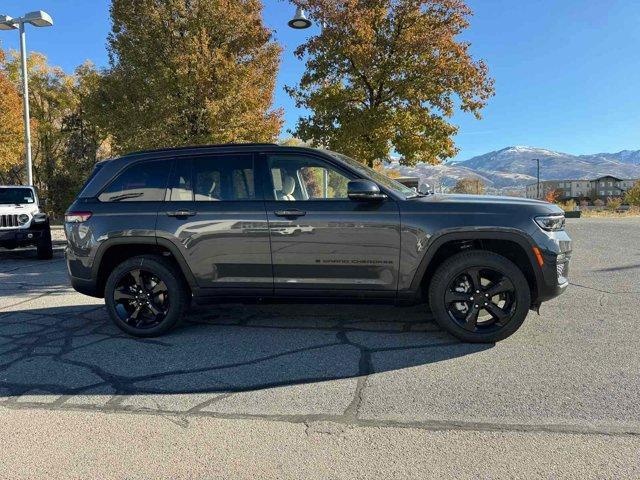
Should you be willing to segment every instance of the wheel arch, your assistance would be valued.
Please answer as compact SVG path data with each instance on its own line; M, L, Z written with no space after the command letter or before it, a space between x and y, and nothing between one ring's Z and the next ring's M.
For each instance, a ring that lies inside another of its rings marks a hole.
M143 255L157 255L167 259L175 265L192 292L196 286L196 282L182 254L172 243L164 239L158 239L145 237L111 238L102 243L95 256L92 269L92 277L96 279L96 292L100 297L104 297L104 290L107 278L114 267L132 257Z
M430 241L412 281L411 288L421 298L426 299L431 280L437 268L450 256L466 250L479 250L490 251L506 257L519 267L527 280L531 292L532 304L536 303L540 289L543 282L542 272L537 262L534 251L535 244L531 238L525 233L515 229L497 228L445 231L434 236Z

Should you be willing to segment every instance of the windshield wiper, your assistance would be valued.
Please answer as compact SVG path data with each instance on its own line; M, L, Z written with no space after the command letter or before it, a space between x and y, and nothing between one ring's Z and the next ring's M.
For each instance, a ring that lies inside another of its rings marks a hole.
M143 195L143 193L141 192L137 192L135 193L128 193L114 196L109 198L110 201L116 202L128 199L137 198Z

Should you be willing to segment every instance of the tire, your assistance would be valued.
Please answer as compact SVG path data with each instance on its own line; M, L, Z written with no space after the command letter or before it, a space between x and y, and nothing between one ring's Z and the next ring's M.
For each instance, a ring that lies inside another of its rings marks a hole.
M437 270L432 278L429 290L429 301L431 309L439 326L461 340L472 343L492 343L505 339L517 331L527 317L531 303L531 294L529 285L521 270L507 258L491 252L476 250L457 254L444 262Z
M53 258L53 250L51 232L50 227L48 224L41 237L37 243L37 258L41 260L49 260Z
M182 320L190 302L189 290L179 270L170 262L162 257L154 255L146 255L131 258L118 265L108 277L105 287L105 302L109 315L116 326L128 334L137 337L154 337L159 336L178 326Z

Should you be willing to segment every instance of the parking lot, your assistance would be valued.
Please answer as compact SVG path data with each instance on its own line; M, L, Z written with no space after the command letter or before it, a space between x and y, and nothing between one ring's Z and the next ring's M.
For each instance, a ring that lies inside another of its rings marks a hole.
M2 440L0 476L25 479L37 475L111 478L192 477L260 478L397 477L571 477L575 478L640 477L640 219L571 219L567 227L575 242L569 292L544 306L540 316L532 313L519 332L497 345L465 345L437 329L422 309L380 306L288 305L198 307L180 329L162 338L142 340L125 336L109 322L101 301L79 295L68 286L61 242L52 261L38 261L32 252L0 252L0 433Z

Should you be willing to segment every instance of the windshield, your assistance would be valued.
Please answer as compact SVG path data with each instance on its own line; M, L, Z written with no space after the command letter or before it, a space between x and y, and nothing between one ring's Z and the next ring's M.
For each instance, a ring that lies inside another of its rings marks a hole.
M24 204L28 203L30 204L35 202L33 192L30 188L22 188L18 187L14 188L0 188L0 204Z
M400 183L386 176L348 156L338 153L330 151L326 151L330 154L349 165L349 166L363 175L370 178L385 188L393 191L398 194L407 198L412 198L420 195L415 190Z

